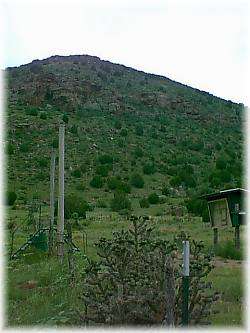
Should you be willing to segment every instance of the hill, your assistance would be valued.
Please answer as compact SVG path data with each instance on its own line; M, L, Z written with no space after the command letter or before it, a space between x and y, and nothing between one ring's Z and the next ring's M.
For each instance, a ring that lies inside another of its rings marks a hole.
M237 104L173 81L165 77L143 72L86 55L75 56L55 56L42 60L35 60L29 64L6 69L6 76L8 87L6 151L8 155L8 165L7 172L9 189L17 191L19 205L25 204L35 196L47 201L49 200L49 167L51 144L56 144L58 133L58 124L63 115L67 123L65 160L66 193L78 193L94 207L109 209L113 193L118 190L130 199L134 210L144 206L138 202L154 193L183 200L216 190L242 186L243 132L244 110L242 104ZM138 187L138 177L143 178L143 185ZM158 214L164 209L164 205L154 212Z

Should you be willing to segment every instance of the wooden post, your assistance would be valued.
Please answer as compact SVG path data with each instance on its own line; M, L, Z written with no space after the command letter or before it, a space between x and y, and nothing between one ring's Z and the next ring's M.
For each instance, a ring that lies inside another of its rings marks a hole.
M60 124L59 131L59 176L58 183L59 181L58 198L58 213L57 234L57 246L58 244L57 251L58 257L61 264L62 264L63 260L64 250L64 136L65 128L64 124Z
M214 236L213 234L213 241L215 247L218 243L218 229L219 228L215 227L213 229Z
M163 321L163 325L171 327L174 327L174 319L175 299L175 280L174 275L173 264L171 256L167 256L166 258L165 265L165 303L166 301L165 308L165 316Z
M55 150L56 149L52 148L51 155L50 174L50 218L49 237L49 255L51 255L53 251L53 236L54 218L54 211L55 207L54 206L54 201L55 181L55 161L56 157Z
M235 245L236 249L238 249L239 251L240 247L240 226L238 225L236 226L235 227Z
M235 204L235 214L234 212L235 216L235 248L239 250L240 248L240 233L239 216L239 210L240 212L239 204Z
M182 303L182 326L188 326L189 322L189 308L188 310L189 304L189 262L190 250L189 241L183 241L183 268L182 287L182 294L183 298Z

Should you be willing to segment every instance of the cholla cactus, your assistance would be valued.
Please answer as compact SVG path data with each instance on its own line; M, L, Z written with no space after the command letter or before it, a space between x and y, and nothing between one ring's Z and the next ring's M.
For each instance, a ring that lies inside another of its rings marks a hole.
M127 231L114 232L112 239L101 238L96 245L100 261L96 262L89 260L85 271L83 287L83 298L85 306L85 311L80 320L86 324L123 325L166 325L179 326L181 322L181 250L180 246L181 240L187 236L182 234L175 238L172 242L154 238L148 217L141 217L131 216L131 228ZM207 292L211 285L203 281L212 268L209 257L202 253L203 248L201 243L192 242L191 251L191 267L190 302L189 306L191 325L202 324L211 312L211 304L215 300L215 296Z

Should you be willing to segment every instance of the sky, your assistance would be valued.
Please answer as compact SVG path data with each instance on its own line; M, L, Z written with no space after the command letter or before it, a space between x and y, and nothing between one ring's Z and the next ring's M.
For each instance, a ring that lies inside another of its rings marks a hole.
M250 105L250 97L248 91L248 78L250 73L248 63L248 33L249 9L247 5L248 1L234 0L105 0L71 0L67 1L59 0L0 0L1 24L0 31L2 36L1 68L16 66L30 62L35 59L43 59L53 55L87 54L97 56L102 59L121 64L150 73L160 74L174 80L211 93L217 96Z

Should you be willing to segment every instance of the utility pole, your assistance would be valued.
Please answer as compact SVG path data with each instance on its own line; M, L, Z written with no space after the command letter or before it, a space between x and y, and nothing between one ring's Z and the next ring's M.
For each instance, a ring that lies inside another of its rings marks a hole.
M55 150L56 149L52 148L51 155L50 174L50 218L49 237L49 255L51 255L53 250L53 236L54 218L54 208L55 210L54 204L55 180L55 159L56 157Z
M60 263L62 264L63 260L64 250L64 140L65 126L64 124L60 124L59 129L59 179L58 200L58 213L57 234L57 252Z
M188 326L189 322L189 308L188 310L189 302L189 264L190 250L189 241L183 241L183 267L182 286L182 298L183 296L182 303L182 326Z

